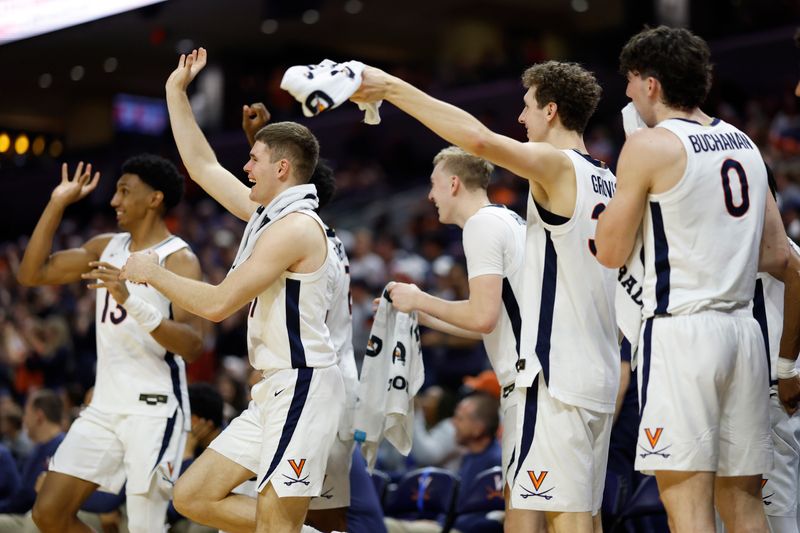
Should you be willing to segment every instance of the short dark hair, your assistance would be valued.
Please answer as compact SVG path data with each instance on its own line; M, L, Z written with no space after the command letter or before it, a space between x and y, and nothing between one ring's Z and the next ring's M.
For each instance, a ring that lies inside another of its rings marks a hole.
M31 401L31 407L42 411L48 421L57 424L61 424L63 415L63 403L59 395L48 389L40 389L32 394Z
M331 200L335 194L336 190L336 184L335 175L333 169L325 159L319 159L316 167L309 181L312 184L316 187L319 204L318 209L319 210L326 206Z
M122 174L134 174L155 190L162 192L165 212L178 204L184 194L184 178L172 162L160 156L145 153L127 159L122 165L121 170Z
M258 131L255 136L255 141L259 141L267 145L271 151L271 163L280 158L286 158L291 162L294 176L298 183L307 183L310 179L317 164L319 156L319 144L316 138L308 128L295 122L278 122L269 124Z
M434 157L433 161L434 167L441 162L444 168L456 175L465 186L467 190L473 191L477 189L487 189L494 169L494 165L488 161L479 157L470 154L458 147L454 146L450 146L443 149Z
M654 77L661 83L664 104L680 110L687 111L700 106L705 100L710 90L712 81L712 67L708 45L702 38L683 28L671 28L663 25L656 28L647 27L629 40L620 53L620 71L625 77L630 73L636 73L643 77Z
M550 102L554 102L558 107L557 112L562 124L569 130L583 134L590 119L596 109L602 93L602 89L594 75L577 63L553 61L549 61L534 65L526 70L522 76L523 85L527 90L535 86L535 96L540 109Z
M491 395L482 391L478 391L470 394L464 398L474 402L475 406L475 418L482 422L485 428L485 435L493 438L496 436L499 426L499 401Z
M191 413L196 416L211 421L215 428L221 428L223 421L224 402L219 392L211 384L199 382L188 385L188 391Z

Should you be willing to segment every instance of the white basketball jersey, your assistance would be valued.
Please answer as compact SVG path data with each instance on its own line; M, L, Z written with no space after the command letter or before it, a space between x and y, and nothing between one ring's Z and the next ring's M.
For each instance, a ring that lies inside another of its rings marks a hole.
M776 367L783 327L784 307L784 284L767 273L759 273L757 278L753 303L753 315L759 324L763 334L768 361L768 367L770 375L770 385L777 385L777 372ZM790 239L788 240L795 253L800 253L800 248Z
M356 391L358 384L358 374L354 356L352 337L352 306L350 288L350 273L349 260L345 252L344 245L336 235L333 229L328 228L327 233L329 248L329 255L333 257L336 263L336 267L329 287L331 307L328 311L325 322L328 327L345 387L346 403L339 429L340 438L344 440L352 438L352 420L356 399Z
M182 408L185 414L186 428L190 430L189 404L184 360L179 356L171 353L162 346L129 315L123 305L118 304L106 289L99 288L96 297L96 326L97 366L95 386L91 405L103 412L171 417L177 407ZM131 253L129 248L131 241L130 233L119 233L110 239L99 260L121 268L126 262ZM165 318L172 318L171 303L167 298L149 285L125 282L130 295L138 296L158 309ZM188 247L187 243L174 235L149 249L158 254L159 263L163 265L166 258L173 253Z
M765 163L755 145L743 132L716 118L708 127L686 119L667 119L656 126L670 131L680 139L686 152L686 169L680 181L667 192L649 195L643 225L645 260L645 276L643 286L643 316L691 314L705 310L727 311L748 305L753 297L768 187Z
M330 306L330 284L337 267L337 259L330 253L326 253L326 259L319 269L311 273L299 273L284 271L277 280L251 302L248 314L247 338L250 363L255 368L262 371L297 368L324 367L335 365L337 360L325 318ZM325 232L325 225L313 211L304 209L296 212L312 217Z
M486 351L500 384L504 387L514 382L516 375L516 364L519 358L521 337L521 314L519 304L522 298L523 266L525 247L525 220L514 212L503 205L488 205L478 210L464 225L463 244L469 279L488 274L501 276L503 308L495 328L491 333L482 335Z
M614 307L614 299L617 271L603 267L595 258L594 236L598 217L615 193L616 178L604 164L574 150L562 150L574 164L576 184L576 201L573 215L569 219L552 214L537 206L531 192L528 199L523 309L522 314L522 359L516 385L530 387L539 370L552 396L567 404L607 413L613 412L619 381L619 353Z

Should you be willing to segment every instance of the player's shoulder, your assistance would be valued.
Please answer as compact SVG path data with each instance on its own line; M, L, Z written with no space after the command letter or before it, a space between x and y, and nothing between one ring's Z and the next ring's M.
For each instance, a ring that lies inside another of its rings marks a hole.
M200 274L200 263L198 258L188 245L168 255L164 261L164 265L167 270L183 275Z
M109 232L96 235L85 242L81 247L99 258L113 238L119 236L128 234L118 233L113 233Z
M644 166L661 166L666 163L670 163L679 158L685 157L685 151L683 143L675 133L665 128L659 127L644 128L634 133L627 138L623 147L625 154L620 156L629 159L634 159Z

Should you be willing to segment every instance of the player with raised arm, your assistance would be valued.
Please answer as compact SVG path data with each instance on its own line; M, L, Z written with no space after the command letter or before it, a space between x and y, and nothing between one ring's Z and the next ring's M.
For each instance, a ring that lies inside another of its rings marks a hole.
M521 342L515 393L518 397L516 464L511 475L511 507L546 513L547 522L557 531L591 531L598 526L610 432L619 376L618 346L613 305L615 272L597 265L593 256L596 218L614 194L615 178L604 164L588 156L582 136L602 92L593 75L577 64L552 61L532 66L522 76L526 91L519 121L527 130L528 143L494 133L470 114L431 97L407 83L376 68L365 68L361 87L351 98L357 102L374 102L384 98L412 116L441 137L468 152L505 168L530 182L521 309ZM508 522L507 531L519 530L519 526Z
M66 207L89 195L99 183L99 173L92 174L91 166L79 163L71 179L64 163L61 181L54 191L31 237L20 266L18 280L25 285L66 284L82 279L93 280L88 287L96 289L97 373L92 401L76 420L54 456L33 509L33 519L44 532L91 531L77 517L78 509L96 488L117 494L125 483L130 531L146 533L163 529L173 483L178 473L185 434L190 423L184 361L196 359L203 352L200 321L153 287L127 283L118 279L120 268L133 252L149 250L165 270L196 280L201 278L200 264L185 242L167 230L164 213L179 202L183 191L183 178L172 163L160 157L144 154L125 161L111 203L117 214L118 225L126 232L97 235L78 248L51 253L53 239Z
M330 300L329 287L337 264L329 251L324 225L314 211L318 204L315 187L307 183L318 161L319 144L306 127L290 122L272 123L258 132L244 169L252 185L250 189L220 165L192 114L185 89L206 63L206 51L202 48L182 57L166 83L167 101L175 141L190 176L234 215L248 222L234 263L225 279L216 286L177 276L159 267L150 255L136 254L127 261L121 276L161 289L178 304L218 322L249 303L247 336L250 362L264 377L252 388L250 406L226 428L177 481L174 500L176 509L191 520L229 531L256 531L301 531L311 497L320 495L328 456L334 440L344 402L344 390L325 316ZM231 490L256 474L258 495L255 509L249 496L231 494Z

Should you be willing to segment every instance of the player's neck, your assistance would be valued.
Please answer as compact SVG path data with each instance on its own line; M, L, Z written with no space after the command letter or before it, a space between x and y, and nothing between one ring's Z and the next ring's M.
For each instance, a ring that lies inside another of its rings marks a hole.
M556 148L561 150L570 149L574 149L579 151L582 153L587 153L587 150L581 134L575 131L566 129L562 127L556 127L549 131L545 140L547 142Z
M464 191L464 196L459 203L459 209L457 210L455 223L462 229L466 223L466 221L474 215L480 209L490 204L486 191L482 189L477 190L479 191L471 192Z
M131 252L147 249L163 241L171 235L163 219L159 217L148 217L144 219L135 227L130 228L131 240L131 244L129 248Z
M695 121L703 125L709 125L713 119L699 108L695 108L687 111L666 106L660 106L655 109L656 123L660 123L664 120L676 118Z

